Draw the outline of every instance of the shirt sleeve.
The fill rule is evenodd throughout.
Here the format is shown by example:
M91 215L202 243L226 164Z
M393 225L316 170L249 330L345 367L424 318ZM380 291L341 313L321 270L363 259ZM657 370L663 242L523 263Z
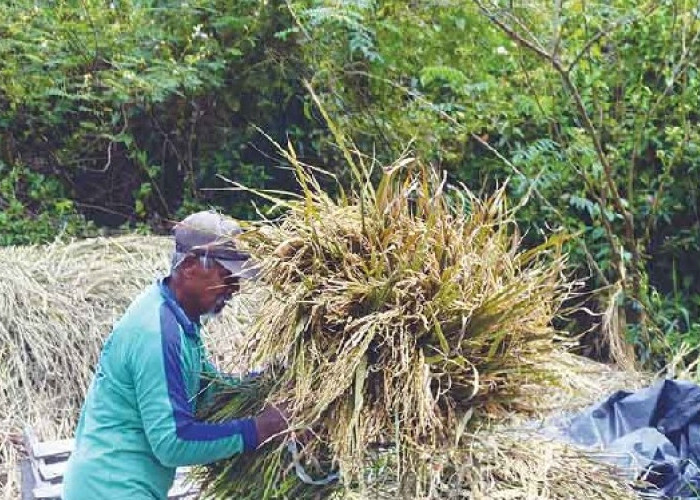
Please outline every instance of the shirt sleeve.
M258 438L254 419L240 419L217 423L204 422L195 418L193 405L187 394L183 373L181 336L179 325L167 306L162 304L160 313L161 333L144 333L135 337L130 358L130 365L138 404L146 436L156 457L163 465L171 467L210 463L258 447Z

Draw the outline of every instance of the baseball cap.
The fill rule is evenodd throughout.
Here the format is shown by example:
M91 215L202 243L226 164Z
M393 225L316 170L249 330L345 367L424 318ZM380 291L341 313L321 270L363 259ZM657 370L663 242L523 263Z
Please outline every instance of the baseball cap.
M235 236L243 233L242 228L235 220L211 210L198 212L190 215L177 224L173 230L175 245L175 254L183 256L191 254L213 258L236 277L243 278L254 278L256 273L250 258L250 254L236 247Z

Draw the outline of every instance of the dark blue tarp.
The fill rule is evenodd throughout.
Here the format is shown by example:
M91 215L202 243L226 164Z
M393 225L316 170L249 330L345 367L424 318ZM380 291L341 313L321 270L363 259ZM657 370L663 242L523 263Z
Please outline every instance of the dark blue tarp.
M700 386L686 381L662 380L653 385L635 392L618 391L603 401L575 415L554 422L560 436L569 441L604 452L600 455L603 460L632 471L639 477L654 485L653 490L662 498L700 498L700 436Z

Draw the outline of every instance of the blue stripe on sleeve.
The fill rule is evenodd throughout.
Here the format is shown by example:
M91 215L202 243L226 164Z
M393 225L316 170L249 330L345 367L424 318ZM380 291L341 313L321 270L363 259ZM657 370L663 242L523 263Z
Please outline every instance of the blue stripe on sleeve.
M160 315L162 342L162 347L169 399L172 405L177 437L187 441L209 441L231 437L237 434L242 436L245 450L254 450L258 444L257 430L253 419L240 419L219 423L209 423L198 420L194 417L193 410L187 395L181 363L181 342L179 325L175 316L167 304L163 303L160 310Z

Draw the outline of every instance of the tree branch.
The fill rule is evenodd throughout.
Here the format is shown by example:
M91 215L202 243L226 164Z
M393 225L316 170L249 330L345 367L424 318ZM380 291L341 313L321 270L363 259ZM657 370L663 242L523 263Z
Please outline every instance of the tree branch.
M593 145L596 156L603 169L604 175L604 185L610 193L611 202L616 211L622 215L624 226L624 238L632 257L631 267L634 293L637 294L641 285L638 267L641 258L634 232L634 220L633 215L623 204L622 199L615 181L612 167L603 148L599 134L586 108L581 95L576 85L571 78L570 71L571 65L566 69L557 55L548 52L524 37L514 29L485 7L481 0L473 0L479 10L505 33L517 44L530 50L536 55L550 64L561 77L564 87L573 99L577 112L582 121L583 126ZM617 21L612 27L592 37L574 61L576 63L597 40L610 33L622 23ZM617 249L615 242L611 239L610 243L613 254L618 260L620 267L618 271L622 277L625 273L621 249ZM601 208L605 208L607 197L603 192ZM607 220L603 220L603 224L607 224Z
M563 0L556 0L555 12L554 29L554 39L551 50L552 57L556 57L559 50L562 37L563 29L563 24L561 19Z
M613 178L612 169L602 147L598 133L586 109L579 91L571 79L569 73L562 65L560 59L553 55L548 53L523 37L513 29L484 7L482 0L474 0L479 9L493 22L509 35L511 39L520 45L526 47L551 64L554 69L559 73L567 90L573 98L578 112L583 122L584 127L592 140L596 154L604 170L607 185L613 198L613 203L617 211L624 215L627 211L622 204L619 192Z
M588 52L592 47L592 46L603 38L608 36L618 28L623 25L636 20L638 16L631 16L623 17L614 22L611 26L604 30L601 30L588 40L582 49L577 54L568 66L566 70L567 73L572 71L573 69ZM648 13L645 13L645 16L649 14L659 6L654 4L654 8Z
M509 26L499 19L497 15L493 13L484 6L482 0L473 0L481 12L500 28L510 36L513 41L528 48L544 59L548 61L552 59L550 54L546 52L543 48L524 38Z

